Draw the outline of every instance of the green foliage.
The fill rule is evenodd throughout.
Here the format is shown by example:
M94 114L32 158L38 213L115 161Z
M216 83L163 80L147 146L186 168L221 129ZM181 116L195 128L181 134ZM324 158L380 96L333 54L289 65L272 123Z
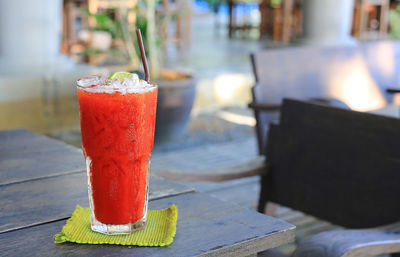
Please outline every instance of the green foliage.
M109 32L112 36L113 38L117 38L121 37L122 34L121 29L121 24L117 21L111 17L111 14L101 14L95 13L97 14L90 13L87 9L83 11L89 16L92 17L96 20L96 25L95 27L91 27L90 30L98 31L102 31Z
M148 51L149 47L148 32L148 27L149 23L144 11L146 9L146 5L144 1L139 0L138 4L133 11L135 11L136 15L136 20L135 27L141 30L142 37L147 56L149 56L152 54ZM181 14L174 14L170 15L159 15L155 23L157 30L160 30L166 23L170 19ZM157 49L161 49L164 42L163 38L157 33L155 36L155 40L154 44ZM138 56L140 56L140 52L139 45L135 43L135 49ZM136 38L136 34L134 32L133 38ZM161 3L161 0L157 2Z
M214 9L217 6L228 1L224 0L206 0L206 1L208 4L210 8L210 9Z
M146 49L148 49L147 31L148 24L147 20L144 16L137 13L136 20L136 28L140 29L141 31L143 42ZM140 53L138 45L136 45L137 47L137 52L139 56L140 54ZM136 34L133 36L136 37Z
M271 7L276 8L280 7L282 2L282 0L271 0L270 3Z
M111 54L120 60L124 58L128 57L130 61L130 65L135 69L139 68L140 60L140 51L136 39L136 33L132 26L128 22L128 14L134 12L136 15L135 27L141 30L142 37L146 52L152 72L152 77L157 78L163 62L164 48L164 38L161 37L159 32L163 31L171 19L175 18L181 15L185 15L184 11L172 13L155 15L156 11L156 3L160 4L161 0L138 0L137 4L132 10L122 6L120 9L110 10L105 13L90 13L87 9L83 11L90 17L94 18L96 22L95 26L89 30L109 32L113 38L123 40L127 48L123 49L116 47L110 49ZM84 53L86 55L97 55L99 51L87 48ZM214 1L226 1L224 0L211 0Z
M99 54L103 52L101 51L96 49L90 48L85 48L83 52L82 53L84 56L93 55Z
M400 7L399 7L395 10L390 10L389 15L389 21L391 29L390 32L390 36L394 39L400 39Z

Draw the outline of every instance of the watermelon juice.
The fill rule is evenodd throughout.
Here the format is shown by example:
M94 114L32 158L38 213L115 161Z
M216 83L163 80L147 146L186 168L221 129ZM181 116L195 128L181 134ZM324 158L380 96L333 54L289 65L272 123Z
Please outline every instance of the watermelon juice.
M82 78L77 81L77 87L80 115L83 152L86 160L88 183L89 200L91 213L91 226L94 231L107 234L127 234L144 228L146 223L148 194L148 175L150 167L150 161L153 147L157 96L157 87L139 79L136 75L122 82L118 80L110 81L98 76L93 76Z

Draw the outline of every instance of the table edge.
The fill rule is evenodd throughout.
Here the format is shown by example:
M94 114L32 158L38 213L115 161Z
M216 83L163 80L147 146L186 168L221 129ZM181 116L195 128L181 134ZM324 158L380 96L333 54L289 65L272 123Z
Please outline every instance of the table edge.
M293 226L283 231L279 231L272 233L267 234L261 237L249 239L226 247L222 247L213 251L198 255L200 257L213 257L220 256L224 257L237 256L248 256L254 254L273 248L280 246L287 243L293 242L295 239L295 234L296 226L292 225Z

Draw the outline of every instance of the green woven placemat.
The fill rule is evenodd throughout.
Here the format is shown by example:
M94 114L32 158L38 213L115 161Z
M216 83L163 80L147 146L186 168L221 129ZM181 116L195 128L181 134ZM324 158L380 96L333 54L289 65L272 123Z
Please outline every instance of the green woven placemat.
M60 233L55 236L55 243L71 242L83 244L112 244L125 245L148 246L167 246L171 244L176 232L177 216L178 212L176 205L172 205L168 208L163 210L148 210L147 224L145 229L128 235L107 235L95 232L92 231L90 225L90 212L89 208L82 208L78 204L71 218L67 220L66 224Z

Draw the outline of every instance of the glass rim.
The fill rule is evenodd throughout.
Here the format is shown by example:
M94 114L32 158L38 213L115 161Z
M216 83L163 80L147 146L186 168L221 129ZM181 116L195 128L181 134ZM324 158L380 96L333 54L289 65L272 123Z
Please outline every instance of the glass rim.
M76 80L76 87L81 90L89 92L98 93L112 93L117 92L124 93L121 91L125 91L125 93L140 93L149 92L158 89L158 85L151 83L141 79L139 79L139 83L145 83L146 87L139 87L135 88L129 87L124 87L113 86L107 83L114 81L113 80L109 80L100 75L91 75L89 76L82 77Z
M76 82L77 87L84 88L84 89L93 87L94 86L102 85L103 84L105 85L106 80L103 76L97 75L92 75L83 77L77 79Z

